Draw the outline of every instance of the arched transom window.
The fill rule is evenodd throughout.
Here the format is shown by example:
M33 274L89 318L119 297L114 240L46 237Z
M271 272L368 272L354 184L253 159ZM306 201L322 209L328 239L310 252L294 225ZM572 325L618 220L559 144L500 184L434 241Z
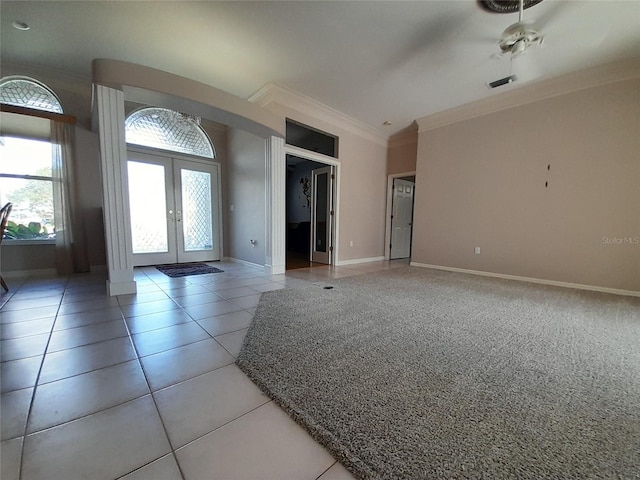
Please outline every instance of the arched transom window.
M19 76L9 76L0 80L0 103L57 113L64 113L60 102L56 95L47 87L43 84L31 78Z
M127 143L183 153L214 159L216 154L209 138L200 125L200 118L163 108L153 107L145 107L131 113L125 121L126 141Z

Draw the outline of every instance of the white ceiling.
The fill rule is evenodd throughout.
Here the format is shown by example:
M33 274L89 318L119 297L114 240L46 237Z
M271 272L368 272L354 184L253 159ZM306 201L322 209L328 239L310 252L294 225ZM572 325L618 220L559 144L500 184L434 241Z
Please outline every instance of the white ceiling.
M409 125L413 120L495 94L484 84L510 74L509 58L491 58L498 50L497 41L505 27L517 21L517 14L492 14L481 9L475 0L363 2L314 1L252 2L56 1L1 1L1 59L55 69L65 73L90 78L93 58L117 59L153 67L209 84L246 99L268 82L291 88L389 135ZM525 20L539 20L546 36L544 46L515 60L513 68L523 78L547 78L609 62L640 56L640 0L572 1L546 0L525 11ZM24 21L32 28L25 32L10 27L14 20Z

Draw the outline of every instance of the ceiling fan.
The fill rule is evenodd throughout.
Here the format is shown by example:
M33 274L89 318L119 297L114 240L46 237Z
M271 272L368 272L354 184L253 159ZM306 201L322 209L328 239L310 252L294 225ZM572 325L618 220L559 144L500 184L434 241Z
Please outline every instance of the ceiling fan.
M544 40L544 35L534 27L533 23L524 21L524 0L519 0L518 7L519 18L517 22L507 27L503 32L498 43L500 50L502 54L509 54L513 57L520 55L530 48L541 45Z

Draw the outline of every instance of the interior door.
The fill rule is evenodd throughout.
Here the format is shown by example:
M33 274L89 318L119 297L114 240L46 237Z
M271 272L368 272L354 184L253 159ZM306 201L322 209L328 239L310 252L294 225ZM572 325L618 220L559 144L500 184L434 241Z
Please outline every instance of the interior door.
M134 266L180 263L195 261L214 261L220 259L219 230L220 221L219 200L219 183L218 165L214 163L133 152L128 153L128 171L131 229Z
M415 182L399 179L394 179L394 185L392 206L391 229L391 236L390 259L409 258L411 253L411 246Z
M331 166L318 169L312 170L312 198L311 209L312 213L311 226L311 260L318 263L331 264L333 248L332 242L333 238L333 192L334 168Z

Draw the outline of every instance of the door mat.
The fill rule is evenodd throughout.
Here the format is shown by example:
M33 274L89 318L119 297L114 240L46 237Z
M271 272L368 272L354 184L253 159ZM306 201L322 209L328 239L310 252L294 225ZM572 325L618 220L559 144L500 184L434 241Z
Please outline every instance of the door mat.
M195 275L199 275L224 272L222 270L203 263L183 263L179 264L157 265L156 267L159 271L172 278Z

